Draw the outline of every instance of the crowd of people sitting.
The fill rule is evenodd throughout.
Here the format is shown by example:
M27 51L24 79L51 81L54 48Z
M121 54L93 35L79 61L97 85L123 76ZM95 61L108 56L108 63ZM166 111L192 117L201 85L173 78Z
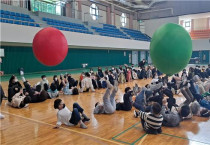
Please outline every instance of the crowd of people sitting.
M20 74L24 87L20 83L15 75L12 75L9 81L8 92L8 105L17 108L27 107L29 103L36 103L45 101L47 99L57 98L61 93L67 95L77 95L80 93L92 91L93 93L97 89L106 89L103 98L103 102L96 102L93 111L96 114L112 114L117 110L130 111L133 107L135 108L134 115L136 117L140 117L144 129L147 133L156 134L161 133L161 126L175 127L179 125L181 120L192 118L193 115L204 117L210 117L210 64L208 68L196 66L195 68L191 67L190 66L189 71L183 70L181 75L176 74L171 77L161 75L163 74L154 67L150 66L145 67L145 62L144 60L140 62L138 69L133 66L127 66L129 65L119 66L119 68L113 67L109 70L107 67L104 72L100 66L95 74L92 68L89 72L82 72L78 80L74 79L71 75L67 73L59 76L55 75L53 77L53 82L50 84L45 75L41 75L41 81L32 86L25 78L23 69L20 69ZM56 99L54 103L54 108L59 110L57 116L58 121L55 128L59 128L61 124L65 124L69 126L73 126L79 124L81 128L87 128L87 126L83 123L90 120L84 113L84 109L78 104L74 103L72 112L67 108L61 99ZM118 84L132 81L138 79L148 79L148 77L152 79L151 83L140 87L136 84L133 88L127 87L125 89L125 93L123 97L123 102L119 102L115 97L118 90ZM181 92L186 99L182 104L178 104L174 95ZM5 94L1 86L1 101ZM3 118L2 113L1 116Z

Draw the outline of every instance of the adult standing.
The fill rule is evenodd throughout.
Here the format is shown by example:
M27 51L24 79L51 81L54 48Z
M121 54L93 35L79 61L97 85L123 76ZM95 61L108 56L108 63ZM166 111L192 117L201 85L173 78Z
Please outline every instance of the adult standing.
M144 58L143 60L139 62L139 66L141 69L145 66L146 62L146 60Z

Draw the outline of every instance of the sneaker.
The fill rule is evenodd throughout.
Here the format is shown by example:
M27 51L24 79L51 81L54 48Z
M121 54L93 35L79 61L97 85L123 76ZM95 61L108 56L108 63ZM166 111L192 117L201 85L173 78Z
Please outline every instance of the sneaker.
M85 118L81 121L83 122L87 122L91 120L89 118Z
M22 68L21 67L19 71L21 72L19 72L22 77L24 74L24 69Z
M4 119L6 117L0 113L0 119Z
M87 129L87 126L83 123L81 123L80 126L80 128L85 129Z
M3 96L3 100L7 100L8 98L5 96Z
M87 115L83 113L82 116L83 117L87 119L87 120L91 120L87 117Z
M134 110L134 117L137 118L138 118L139 114L135 111L137 110Z
M76 125L73 124L71 123L70 122L68 126L72 126L71 127Z

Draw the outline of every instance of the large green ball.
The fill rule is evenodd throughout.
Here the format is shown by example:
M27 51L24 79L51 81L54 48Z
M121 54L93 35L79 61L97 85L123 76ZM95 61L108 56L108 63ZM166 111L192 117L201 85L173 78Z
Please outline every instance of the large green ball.
M164 73L168 75L172 75L179 72L186 67L189 62L190 59L192 54L192 41L190 36L188 32L181 26L176 24L170 23L163 25L159 28L156 31L153 35L152 40L150 44L150 53L153 64L157 67L157 69Z

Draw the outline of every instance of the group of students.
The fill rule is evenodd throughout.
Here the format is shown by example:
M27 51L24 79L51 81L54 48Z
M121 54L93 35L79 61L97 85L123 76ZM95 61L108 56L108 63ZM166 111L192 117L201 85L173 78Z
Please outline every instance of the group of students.
M45 75L41 76L42 80L33 86L25 79L23 70L19 71L25 88L22 87L16 76L12 76L9 81L8 92L8 105L19 108L27 107L29 103L33 103L42 102L49 98L55 98L59 96L59 92L66 94L76 95L82 92L95 91L95 89L106 88L103 98L103 102L96 102L93 111L94 114L112 114L117 110L130 111L134 107L135 109L134 114L135 118L140 116L143 128L148 133L157 134L162 132L161 127L162 126L174 127L179 125L182 120L192 118L193 115L204 117L210 117L210 64L206 70L197 66L194 68L191 67L188 72L184 69L181 76L175 73L170 82L167 76L163 77L160 77L161 74L154 68L148 67L146 73L142 73L144 70L144 66L140 66L140 73L144 74L144 78L153 78L151 83L144 86L145 87L140 87L136 84L133 88L127 87L125 89L125 93L123 97L123 102L119 102L115 97L118 90L118 83L123 83L122 80L128 82L134 78L136 69L133 66L129 68L126 64L124 70L121 65L118 69L113 67L111 70L106 69L104 73L100 67L95 75L93 70L81 74L79 81L75 80L70 74L60 75L60 82L56 74L53 78L53 82L49 85L49 81L47 80ZM56 99L54 102L54 108L59 110L57 114L57 122L55 128L58 128L63 124L70 126L74 126L80 123L80 127L86 129L85 122L91 120L85 114L83 108L77 103L73 103L73 111L71 112L61 99ZM186 100L179 105L177 105L174 95L180 91L186 99ZM147 72L151 72L151 76L145 74L149 74ZM1 88L1 93L3 93L2 86ZM79 90L77 87L79 83ZM0 95L4 97L4 94Z
M189 73L184 69L180 77L176 73L169 82L168 76L162 77L158 77L158 79L153 79L151 83L146 85L141 88L135 85L132 90L129 86L125 88L125 93L123 97L124 102L118 102L114 99L117 89L117 82L116 79L113 87L108 81L107 84L108 84L107 89L103 97L103 103L96 102L94 112L96 114L112 114L117 110L130 111L134 106L135 110L134 113L134 117L139 117L141 120L142 126L145 132L149 134L158 134L162 132L161 126L174 127L179 126L181 121L192 118L192 116L209 117L210 115L210 64L205 70L203 66L201 70L199 66L189 68ZM182 93L186 100L178 105L175 98L174 99L174 94L177 94L178 92ZM132 97L135 95L137 97Z

